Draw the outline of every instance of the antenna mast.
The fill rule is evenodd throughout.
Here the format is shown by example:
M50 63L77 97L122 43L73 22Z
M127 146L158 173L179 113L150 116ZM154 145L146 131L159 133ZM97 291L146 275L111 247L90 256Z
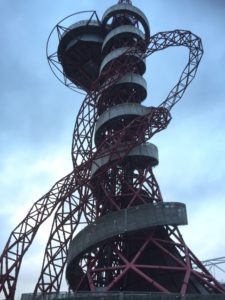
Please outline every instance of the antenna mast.
M132 1L130 0L119 0L118 3L119 4L128 4L132 5Z

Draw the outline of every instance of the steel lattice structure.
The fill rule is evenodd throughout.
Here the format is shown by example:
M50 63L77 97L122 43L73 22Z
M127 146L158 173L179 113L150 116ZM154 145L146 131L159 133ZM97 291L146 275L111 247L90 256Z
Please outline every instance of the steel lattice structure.
M224 283L225 279L224 281L225 267L224 269L225 263L225 257L216 257L218 258L209 259L202 261L202 264L210 271L208 272L212 273L218 280L220 276L221 278L220 280Z
M160 190L152 169L158 162L157 147L148 142L153 136L167 127L171 119L170 111L181 98L189 85L194 78L203 53L201 39L189 31L181 30L160 32L150 37L149 24L144 14L129 1L119 1L119 3L108 9L100 21L95 11L85 12L89 17L68 27L62 21L55 26L48 41L48 46L54 33L57 34L59 45L55 52L47 53L50 66L56 75L66 86L83 90L87 93L77 116L73 134L72 149L73 171L55 184L43 197L36 201L24 219L11 233L0 259L0 291L6 299L13 299L22 259L32 242L41 224L55 211L53 223L45 251L41 273L33 293L50 293L59 291L65 265L67 260L66 275L70 288L75 291L105 291L134 290L164 292L175 292L183 295L187 293L225 293L225 289L212 276L186 245L177 226L186 223L186 213L184 204L172 203L164 203ZM173 46L189 48L188 62L177 83L158 107L146 107L140 104L146 97L146 86L142 76L145 71L145 59L156 52ZM137 217L140 212L144 215L146 210L151 217L133 224L132 214ZM77 235L79 225L88 225ZM126 225L115 225L120 220L126 220ZM79 13L69 17L81 17ZM100 230L105 223L104 233Z

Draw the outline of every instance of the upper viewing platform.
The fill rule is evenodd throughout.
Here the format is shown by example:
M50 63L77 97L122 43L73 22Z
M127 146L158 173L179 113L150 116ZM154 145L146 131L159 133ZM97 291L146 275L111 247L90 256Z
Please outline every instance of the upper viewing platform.
M50 66L53 72L59 80L72 89L88 92L93 88L94 83L100 75L103 68L119 59L124 53L128 49L132 46L137 49L146 49L145 41L149 40L150 34L150 30L148 20L142 11L136 7L132 5L131 1L119 1L119 3L110 7L103 15L101 20L95 11L78 13L65 18L54 27L49 37L47 45L47 54ZM138 55L134 53L128 55L135 61ZM140 61L139 65L143 73L145 69L145 65ZM54 35L58 40L58 45L57 49L55 48ZM111 55L112 48L116 52ZM107 54L111 54L108 57L104 58ZM71 25L67 25L71 19Z

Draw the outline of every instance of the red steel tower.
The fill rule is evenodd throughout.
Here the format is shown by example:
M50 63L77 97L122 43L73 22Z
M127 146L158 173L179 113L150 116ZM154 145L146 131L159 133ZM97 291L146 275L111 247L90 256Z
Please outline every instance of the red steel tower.
M100 21L95 11L75 14L57 24L50 35L47 46L47 54L50 66L55 74L63 83L71 88L83 90L87 93L79 111L74 128L72 148L73 171L54 185L51 190L35 203L25 218L11 234L0 259L0 290L6 299L13 299L22 258L32 242L39 227L55 209L56 210L52 228L45 252L42 270L33 294L59 292L63 271L66 264L66 278L70 289L78 294L82 292L99 293L118 292L145 293L173 293L182 295L197 294L225 294L225 288L216 281L186 245L177 226L187 224L186 209L184 203L172 202L164 202L152 168L159 164L157 147L148 141L153 135L166 128L171 119L170 110L180 100L189 84L194 78L203 53L201 41L197 36L188 31L180 30L161 32L151 36L148 21L144 13L127 0L120 0L117 4L107 9ZM146 58L155 52L174 46L183 46L189 48L189 60L177 83L166 98L158 107L145 106L141 103L147 98L147 84L143 76L146 70ZM55 43L54 34L57 34L59 43L55 51L49 52L51 41ZM86 225L77 235L78 224ZM71 19L72 26L66 25ZM73 20L79 17L79 22Z

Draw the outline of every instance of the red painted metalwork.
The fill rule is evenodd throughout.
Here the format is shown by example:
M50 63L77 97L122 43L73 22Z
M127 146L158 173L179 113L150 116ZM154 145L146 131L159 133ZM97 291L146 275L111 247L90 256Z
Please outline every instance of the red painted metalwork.
M135 147L147 141L154 135L167 127L171 119L170 110L182 97L186 89L194 78L203 53L201 41L197 36L188 31L176 30L157 33L144 41L140 47L128 47L126 51L116 59L114 63L93 82L82 104L76 119L73 135L72 149L73 171L54 185L51 190L35 203L24 219L12 232L0 258L0 291L6 299L13 299L22 259L32 242L41 224L56 210L50 235L46 247L41 273L34 292L50 293L59 291L63 272L65 266L69 243L80 225L93 223L97 218L111 211L149 202L162 202L162 196L151 166L141 167L135 171L131 182L125 171L129 168L125 159L128 153ZM174 291L170 284L157 279L153 274L173 274L179 273L178 285L176 291L183 295L188 292L190 283L194 280L205 286L208 292L217 293L225 293L225 289L217 282L187 247L177 227L173 226L164 226L160 228L154 228L147 232L115 237L106 244L101 244L96 248L86 252L80 260L80 266L84 274L70 287L77 291L86 289L94 292L99 287L103 287L105 291L120 289L122 285L126 290L126 283L134 279L140 281L141 288L165 293ZM189 60L177 83L169 93L166 99L157 107L150 107L149 112L143 116L136 117L122 128L105 136L97 148L94 143L94 128L99 115L98 98L103 95L106 100L108 87L115 86L124 75L134 70L135 62L127 63L125 57L135 55L142 59L146 58L156 52L174 46L183 46L189 48ZM95 174L90 173L93 162L105 156L109 157L110 164L106 164ZM145 260L146 252L150 249L162 254L164 263ZM99 262L107 247L112 253L111 263L100 266ZM63 26L61 22L54 27L60 42L69 29ZM51 67L59 68L60 63L56 52L47 56ZM64 84L71 88L72 83L68 82L64 70L60 69ZM96 13L91 11L90 21L94 18L101 25ZM109 179L109 170L114 170L115 181ZM129 255L124 252L124 244L133 252ZM126 102L131 102L135 95L130 95ZM131 3L131 1L119 1L119 3ZM125 203L120 201L121 197L126 198ZM117 152L122 146L125 151ZM124 41L123 46L129 45Z

